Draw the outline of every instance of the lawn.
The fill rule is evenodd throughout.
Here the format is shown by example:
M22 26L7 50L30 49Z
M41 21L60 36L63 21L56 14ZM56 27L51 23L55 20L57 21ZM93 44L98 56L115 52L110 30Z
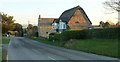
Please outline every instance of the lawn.
M118 59L118 49L120 52L120 48L118 48L118 40L116 39L91 39L77 40L74 39L66 42L67 43L60 41L56 41L52 42L54 41L45 40L37 38L34 38L34 40L38 40L37 41L52 45L58 46L71 49L82 51L86 52L91 53L102 55L113 57L117 57Z

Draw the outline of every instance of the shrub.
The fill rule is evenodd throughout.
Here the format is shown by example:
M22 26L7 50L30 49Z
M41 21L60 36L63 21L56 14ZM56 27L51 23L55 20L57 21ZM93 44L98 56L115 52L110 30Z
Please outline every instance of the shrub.
M54 40L60 40L58 41L62 40L61 35L62 34L56 33L52 33L50 34L49 35L49 40L53 41Z
M94 32L90 35L94 34L93 35L92 37L94 38L105 39L118 39L118 36L119 32L117 31L120 31L120 28L107 28L103 29L96 29L92 31Z
M66 31L61 34L63 37L62 36L63 40L76 39L85 39L86 35L84 34L86 34L84 30L75 30L71 31Z
M90 39L94 38L101 39L118 39L118 37L120 34L119 35L120 29L120 28L107 28L103 29L92 29L88 30L90 29L86 30L72 30L66 31L60 34L58 33L54 34L56 33L49 35L49 39L52 40L66 41L72 39Z
M54 34L56 33L50 33L49 35L49 39L50 41L53 40Z

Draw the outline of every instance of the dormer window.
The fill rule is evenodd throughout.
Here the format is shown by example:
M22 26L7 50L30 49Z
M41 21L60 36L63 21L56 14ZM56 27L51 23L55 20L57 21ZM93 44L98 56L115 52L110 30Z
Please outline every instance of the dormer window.
M52 29L58 29L58 23L54 22L52 25Z
M66 23L64 22L61 21L63 20L60 20L59 25L59 29L66 29Z

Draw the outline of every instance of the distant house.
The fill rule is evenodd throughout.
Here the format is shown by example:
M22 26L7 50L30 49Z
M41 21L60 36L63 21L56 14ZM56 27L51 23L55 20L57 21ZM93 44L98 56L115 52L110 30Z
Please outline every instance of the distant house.
M58 32L62 32L69 29L70 30L79 30L88 29L92 27L92 24L85 12L80 6L78 6L67 10L63 12L59 18L55 20L54 21L53 26L56 27L52 29L54 29Z
M39 16L38 21L38 28L39 36L44 37L48 37L49 33L55 32L52 30L52 24L54 19L57 19L55 18L41 18L40 14Z
M72 8L67 10L63 12L59 18L41 18L39 15L38 22L38 27L39 31L38 29L39 35L39 36L46 37L47 37L49 33L58 32L60 33L66 30L79 30L88 29L92 27L92 24L84 10L79 6Z

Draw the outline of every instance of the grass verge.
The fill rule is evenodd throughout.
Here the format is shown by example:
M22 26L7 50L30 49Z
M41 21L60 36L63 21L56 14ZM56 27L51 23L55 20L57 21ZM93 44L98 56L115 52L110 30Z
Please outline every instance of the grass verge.
M72 49L86 52L91 53L102 55L109 56L113 57L120 58L118 55L118 50L120 50L120 48L118 48L118 43L117 39L87 39L85 40L72 40L71 42L67 42L64 46L65 48L69 48Z
M51 45L58 46L62 46L60 47L64 46L64 44L65 42L54 41L50 41L46 39L36 38L30 38L39 42L45 43Z
M2 61L2 48L0 48L0 62Z
M0 42L0 43L5 44L9 44L11 37L2 37L2 42Z
M38 38L33 38L31 39L36 40L40 42L46 43L46 44L58 46L70 49L82 51L86 52L91 53L102 55L113 57L120 58L118 54L118 51L120 51L120 48L118 48L118 40L116 39L91 39L77 40L73 39L69 41L65 42L67 43L60 41L53 41L55 42L51 41L44 39L45 40Z
M2 60L6 60L7 54L7 49L5 49L1 47L0 48L0 62ZM2 37L2 39L0 39L0 44L3 45L1 44L5 45L3 44L9 44L11 37Z

